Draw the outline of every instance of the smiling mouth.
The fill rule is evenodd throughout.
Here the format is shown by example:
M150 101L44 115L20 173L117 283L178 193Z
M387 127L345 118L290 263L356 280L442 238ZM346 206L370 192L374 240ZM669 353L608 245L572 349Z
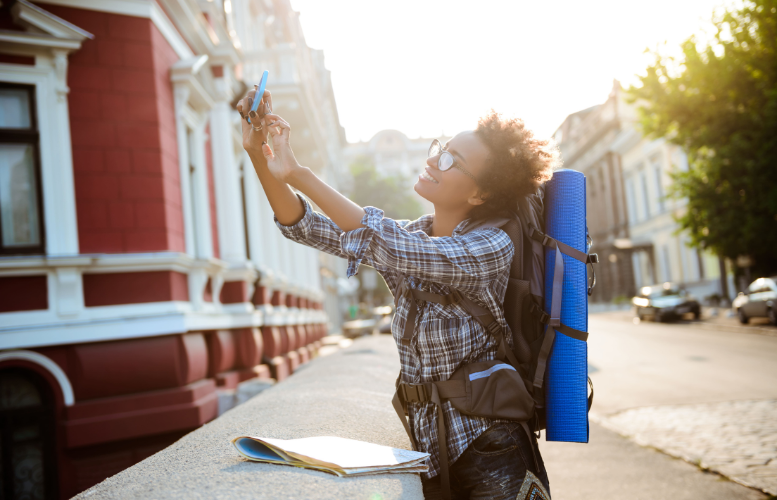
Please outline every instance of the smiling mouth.
M439 181L438 181L432 177L431 176L431 175L425 170L419 174L419 178L423 179L424 180L432 182L439 185Z

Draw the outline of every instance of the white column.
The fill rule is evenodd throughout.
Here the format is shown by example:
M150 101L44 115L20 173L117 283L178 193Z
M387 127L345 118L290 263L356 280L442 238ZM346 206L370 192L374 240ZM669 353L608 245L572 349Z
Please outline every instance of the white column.
M317 290L316 281L316 276L318 271L315 267L315 260L317 257L318 252L311 248L306 248L304 265L305 279L305 287L310 291Z
M262 199L265 195L255 173L249 157L245 151L242 153L243 171L243 179L245 190L246 218L246 223L248 230L248 238L251 260L256 268L263 272L269 265L267 257L267 250L264 244L264 223L263 219L266 217Z
M192 181L192 190L194 218L194 224L196 224L195 238L196 258L207 259L213 257L213 250L211 228L209 194L208 190L207 167L204 147L205 141L205 123L202 123L192 129L189 142L191 146L189 153L194 170Z
M260 220L261 242L263 251L266 256L266 265L271 275L273 281L277 280L281 273L280 267L279 250L279 245L278 240L284 238L276 226L273 219L273 212L269 202L263 192L260 194L260 202L262 209Z
M234 111L230 109L229 103L225 100L227 92L220 88L227 85L223 78L218 78L215 83L219 89L222 100L216 102L210 113L210 130L215 189L216 206L220 255L221 259L230 262L237 263L246 261L244 227L239 174L234 152L232 134L232 127L230 116Z
M291 242L281 235L279 233L275 239L276 258L277 256L276 265L276 272L280 280L286 284L289 284L289 271L288 267L289 257L289 243Z
M49 155L49 149L42 144L41 151L43 158L42 167L43 173L42 177L44 216L46 223L46 253L52 255L74 255L79 253L78 235L75 196L69 114L67 95L69 91L67 84L68 52L64 50L53 50L54 82L54 93L45 96L45 90L38 86L36 94L40 117L53 117L54 121L46 118L37 120L44 126L54 127L56 131L49 135L54 139L55 146Z
M322 287L320 267L320 252L316 250L312 250L311 271L313 289L318 292L322 291Z
M185 242L185 252L192 256L196 256L196 249L194 225L194 215L192 211L192 203L190 177L190 164L188 143L189 139L184 114L188 101L190 93L188 86L177 84L174 89L176 125L176 133L178 152L182 210L184 226Z
M305 289L305 271L306 251L307 247L306 246L296 243L292 245L294 249L293 258L291 264L291 268L294 284L301 289Z

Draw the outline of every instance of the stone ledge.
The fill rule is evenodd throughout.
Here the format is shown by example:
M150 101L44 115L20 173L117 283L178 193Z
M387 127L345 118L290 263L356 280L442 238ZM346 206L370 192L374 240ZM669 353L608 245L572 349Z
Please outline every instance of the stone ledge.
M320 472L290 467L249 462L240 457L229 441L240 434L285 439L328 435L356 439L410 450L409 441L391 405L394 381L400 367L394 340L389 336L372 336L358 339L350 347L302 366L293 376L181 439L171 446L80 494L75 498L170 498L333 499L424 499L418 474L398 474L343 478Z

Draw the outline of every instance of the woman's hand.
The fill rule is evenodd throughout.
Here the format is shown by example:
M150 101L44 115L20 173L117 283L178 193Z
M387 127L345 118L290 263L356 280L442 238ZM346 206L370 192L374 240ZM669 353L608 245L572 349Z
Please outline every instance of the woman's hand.
M272 103L272 98L269 90L265 90L257 110L251 118L251 123L249 124L246 119L250 113L254 99L256 98L256 87L247 93L245 97L238 102L236 108L241 117L243 145L244 149L250 154L261 154L262 143L266 141L267 134L267 130L264 126L263 117L271 109Z
M307 170L298 163L290 146L290 125L281 117L272 113L269 113L263 117L272 142L272 149L266 143L262 145L262 152L267 162L268 168L274 177L280 181L296 187L295 182L300 174Z
M242 119L243 146L249 156L269 202L279 222L286 226L294 225L305 216L304 207L292 187L306 195L316 204L342 229L346 231L362 227L361 220L365 214L364 210L321 180L309 169L299 165L290 146L290 125L281 117L271 112L271 99L270 92L266 90L259 106L260 111L251 116L252 125ZM256 91L252 90L236 106L243 119L250 110ZM272 144L272 148L266 142L269 134Z
M263 112L260 114L255 112L251 118L252 124L247 123L245 117L250 111L257 90L253 89L237 105L237 109L243 119L242 124L243 148L252 156L262 155L265 159L269 170L275 179L290 185L295 175L306 169L299 165L290 146L290 125L279 116L271 113L272 98L269 89L265 91L257 110ZM266 142L268 132L271 138L273 145L272 149Z

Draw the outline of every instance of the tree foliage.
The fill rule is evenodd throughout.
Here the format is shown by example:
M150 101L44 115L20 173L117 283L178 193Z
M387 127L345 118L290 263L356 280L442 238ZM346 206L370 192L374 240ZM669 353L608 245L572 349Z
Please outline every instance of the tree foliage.
M689 158L689 169L672 175L674 181L670 196L688 199L687 212L677 218L681 228L688 231L693 244L732 259L740 255L750 255L755 261L754 271L760 275L775 273L777 269L777 0L748 0L737 10L726 11L712 20L717 32L710 43L700 44L695 36L682 43L683 58L677 59L654 52L655 61L641 78L641 86L629 89L630 97L640 104L640 116L645 133L660 136L683 147Z
M382 209L387 217L395 219L407 219L414 220L422 215L422 208L418 200L414 198L409 179L398 175L381 175L368 157L362 157L355 160L350 166L350 170L353 182L349 198L360 206L372 206Z

